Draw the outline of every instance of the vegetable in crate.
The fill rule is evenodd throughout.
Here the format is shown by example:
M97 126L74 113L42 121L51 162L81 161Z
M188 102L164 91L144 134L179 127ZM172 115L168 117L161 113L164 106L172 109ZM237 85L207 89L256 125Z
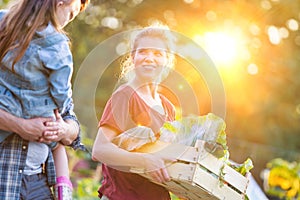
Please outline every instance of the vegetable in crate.
M166 122L163 126L160 131L160 140L171 143L177 143L186 145L193 146L197 140L205 140L205 149L211 153L215 156L224 160L224 162L230 166L243 175L250 171L253 167L252 159L248 158L243 164L238 164L234 163L229 160L229 153L226 138L226 133L225 131L226 125L223 119L211 113L203 116L197 116L193 115L171 122Z
M229 156L228 152L228 148L227 146L225 129L226 125L223 119L211 113L203 116L196 116L192 115L172 122L166 122L161 129L160 140L171 143L177 143L186 145L190 146L194 146L197 140L202 140L206 141L205 146L207 150L213 154L218 157Z
M134 128L128 130L113 139L113 143L122 148L129 151L133 151L138 149L148 144L155 142L175 143L182 144L188 146L194 146L197 140L205 140L205 150L210 153L219 158L224 160L224 164L227 164L243 175L250 171L253 167L252 161L248 158L244 163L240 164L233 163L229 159L229 153L227 145L225 127L226 129L226 125L223 119L211 113L208 114L203 116L197 116L193 115L186 117L170 122L165 122L160 130L160 134L158 136L154 134L150 128L142 126L138 126Z

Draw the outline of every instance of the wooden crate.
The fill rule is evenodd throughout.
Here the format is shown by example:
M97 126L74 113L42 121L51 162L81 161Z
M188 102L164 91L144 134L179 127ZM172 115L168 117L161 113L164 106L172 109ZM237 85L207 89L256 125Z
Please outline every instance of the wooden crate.
M215 157L204 149L204 141L197 141L196 145L193 147L177 144L155 143L144 146L137 151L141 152L145 152L157 154L164 156L176 157L178 161L171 164L167 164L167 169L171 177L171 181L163 184L159 183L155 183L167 188L171 192L180 197L191 200L200 200L198 199L213 200L219 199L238 200L244 199L249 181L247 177L242 175L226 164L221 160ZM151 178L137 169L133 169L133 171L151 180ZM219 179L222 170L224 174L221 181L220 178Z

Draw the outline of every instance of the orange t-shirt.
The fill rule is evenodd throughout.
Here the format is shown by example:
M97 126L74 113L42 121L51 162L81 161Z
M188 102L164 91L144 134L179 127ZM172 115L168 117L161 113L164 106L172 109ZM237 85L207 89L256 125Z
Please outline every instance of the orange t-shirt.
M114 129L120 133L139 125L144 126L151 128L154 133L158 133L161 127L165 121L173 121L175 117L175 109L173 105L167 98L162 95L160 95L161 100L163 108L164 108L165 114L162 114L155 110L155 108L151 108L129 85L124 85L114 92L112 96L108 101L105 108L98 126L104 126L106 125Z
M159 113L155 108L151 108L129 85L123 85L116 90L108 101L105 108L101 119L98 126L108 126L116 130L120 134L126 130L130 129L139 125L146 126L152 129L153 133L158 133L165 121L173 121L175 118L175 109L171 102L161 94L160 97L164 110L164 114ZM169 192L163 187L153 183L139 175L122 171L103 165L102 166L103 180L102 185L99 189L100 196L105 195L111 200L170 200Z

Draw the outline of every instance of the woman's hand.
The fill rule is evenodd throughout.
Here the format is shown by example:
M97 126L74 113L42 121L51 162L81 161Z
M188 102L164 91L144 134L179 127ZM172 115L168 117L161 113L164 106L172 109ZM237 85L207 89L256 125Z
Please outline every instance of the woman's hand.
M171 180L166 167L166 163L176 162L176 159L170 158L162 158L157 155L149 154L147 153L143 155L144 157L144 165L145 173L149 175L154 181L161 183L166 182Z

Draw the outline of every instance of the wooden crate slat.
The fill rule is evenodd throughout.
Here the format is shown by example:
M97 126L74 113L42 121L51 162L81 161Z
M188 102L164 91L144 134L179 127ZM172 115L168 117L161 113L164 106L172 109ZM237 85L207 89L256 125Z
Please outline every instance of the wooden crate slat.
M226 164L225 163L225 166L223 161L208 153L204 156L199 156L198 161L199 164L204 167L208 169L212 172L218 176L219 176L221 168L224 166L223 170L224 174L224 180L230 184L241 192L245 192L247 188L249 182L247 178L242 175ZM198 148L203 148L203 144L201 147L198 143Z
M249 184L249 180L244 176L236 171L234 169L227 165L225 165L224 171L225 175L224 176L224 180L229 183L235 188L239 190L240 192L245 193L246 193L247 188Z
M177 182L171 181L169 182L167 182L162 185L163 186L169 189L169 191L173 193L179 197L187 197L189 195L188 191L179 184Z
M185 182L180 182L180 186L181 185L186 188L188 188L188 192L189 194L193 194L193 198L196 198L196 200L202 199L205 200L217 200L218 198L212 194L210 194L205 190L201 187L195 184L189 184ZM191 199L190 196L187 196L188 199Z
M164 149L159 150L161 151L153 152L158 155L171 157L176 158L181 161L184 161L192 163L196 163L198 159L198 149L194 147L182 145L183 144L178 144L174 143L176 144L166 145Z
M237 192L227 185L225 185L227 184L221 185L219 180L218 177L215 176L211 174L207 173L207 171L199 166L197 166L196 169L195 173L194 182L201 187L202 187L206 190L211 194L213 194L220 199L240 200L244 198L244 195Z
M179 163L178 162L168 166L167 167L168 172L172 179L186 181L192 183L195 170L195 164Z
M220 160L213 156L214 155L209 154L209 155L201 160L199 160L199 164L204 167L208 169L215 174L219 176L220 171L223 165L224 165L223 172L224 174L224 180L229 183L240 191L243 192L245 192L248 185L248 179L239 173L229 166L224 164L223 161Z
M178 162L166 164L167 169L172 180L166 183L156 183L168 189L168 190L176 195L183 197L190 200L214 200L218 199L225 200L240 200L244 199L244 195L248 186L248 178L242 175L226 164L224 165L223 161L215 157L204 149L204 141L198 141L194 148L193 147L177 144L165 144L161 142L158 143L159 147L157 151L151 150L150 146L154 147L156 144L152 144L141 150L141 152L147 152L156 154L162 156L177 158ZM222 177L228 184L221 185L219 177L222 166L223 168L224 176ZM145 174L140 174L144 170L132 169L132 171L139 174L152 181L150 177Z

